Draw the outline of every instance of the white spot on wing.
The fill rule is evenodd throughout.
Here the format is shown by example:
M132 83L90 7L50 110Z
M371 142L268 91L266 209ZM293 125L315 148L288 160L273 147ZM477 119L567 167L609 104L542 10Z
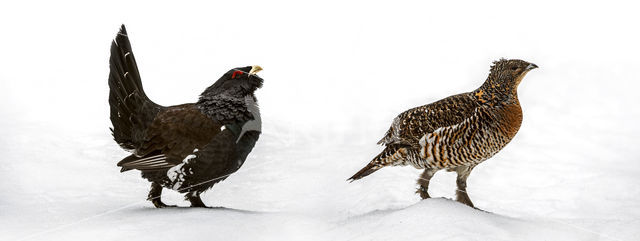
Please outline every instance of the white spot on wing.
M177 190L180 188L182 184L185 180L184 175L185 177L185 174L182 168L184 165L184 163L178 165L171 168L167 171L167 175L173 184L170 189Z
M199 151L196 147L193 151L194 154L191 154L186 157L181 164L175 166L167 170L167 175L173 184L170 189L176 190L180 189L182 185L182 184L185 180L185 176L191 174L193 174L193 172L188 172L183 168L185 164L187 164L193 159L197 157L195 154Z

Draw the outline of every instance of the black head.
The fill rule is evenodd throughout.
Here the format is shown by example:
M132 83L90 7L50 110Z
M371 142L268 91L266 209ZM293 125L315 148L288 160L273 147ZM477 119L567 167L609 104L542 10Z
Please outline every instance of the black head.
M229 70L224 74L211 86L206 89L202 94L202 96L209 95L216 95L224 93L237 97L241 97L252 94L263 85L263 79L256 74L263 69L259 66L255 65L254 66L240 67Z

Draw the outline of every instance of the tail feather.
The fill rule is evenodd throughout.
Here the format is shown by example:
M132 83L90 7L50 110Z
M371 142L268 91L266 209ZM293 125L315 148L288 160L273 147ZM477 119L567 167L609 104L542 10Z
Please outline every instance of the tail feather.
M121 172L123 172L135 169L143 171L165 170L167 169L176 166L176 164L168 162L166 156L165 156L159 152L154 152L142 157L139 157L135 155L131 155L123 159L117 163L117 166L121 167Z
M404 159L407 152L406 147L402 147L397 145L388 146L379 154L366 166L359 171L350 178L349 177L348 181L352 182L367 176L382 168L383 167L391 165L397 165Z
M378 170L382 167L377 165L373 162L375 161L373 161L370 163L355 174L350 178L347 180L350 182L354 182L352 181L358 180L369 175Z
M143 132L151 123L162 107L149 100L143 89L140 76L127 34L124 24L120 30L111 45L111 54L109 62L110 68L108 83L110 90L109 95L110 113L110 117L113 127L111 130L115 140L124 148L130 150L134 150L139 147L144 137Z

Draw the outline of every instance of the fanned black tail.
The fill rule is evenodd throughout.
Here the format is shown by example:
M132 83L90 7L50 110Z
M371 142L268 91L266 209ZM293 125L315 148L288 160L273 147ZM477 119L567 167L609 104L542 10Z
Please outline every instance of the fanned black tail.
M110 113L110 117L113 127L111 130L115 140L122 147L128 150L136 150L142 142L144 130L149 126L155 116L162 107L154 103L148 98L144 92L136 62L131 49L131 45L124 25L122 25L116 37L111 44L110 71L108 83L110 90L109 95Z

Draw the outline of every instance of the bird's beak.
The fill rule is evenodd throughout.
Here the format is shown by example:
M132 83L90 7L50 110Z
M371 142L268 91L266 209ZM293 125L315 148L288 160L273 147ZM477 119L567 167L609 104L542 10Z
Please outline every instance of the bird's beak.
M254 75L258 73L259 71L263 70L262 67L258 66L259 65L256 65L252 66L252 68L249 72L249 75Z
M527 66L526 70L530 70L538 68L539 67L535 64L531 63Z

